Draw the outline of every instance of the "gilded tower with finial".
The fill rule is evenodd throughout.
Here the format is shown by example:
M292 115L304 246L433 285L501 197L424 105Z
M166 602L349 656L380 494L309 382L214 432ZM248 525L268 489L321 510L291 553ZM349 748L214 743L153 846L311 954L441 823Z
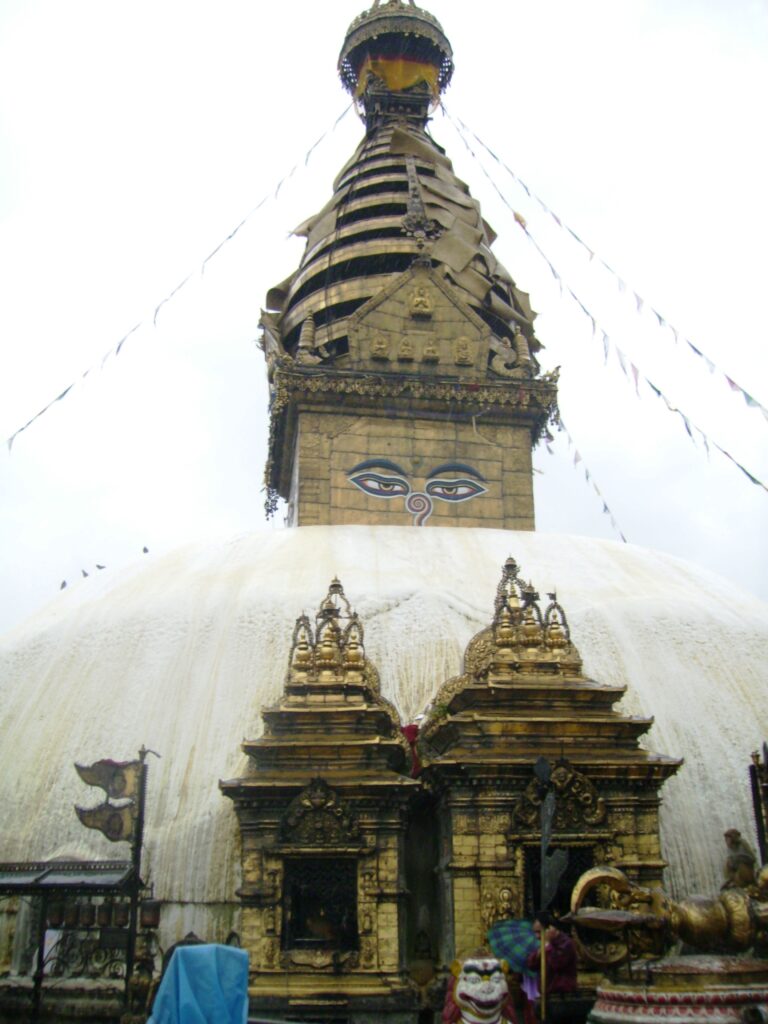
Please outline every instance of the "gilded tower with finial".
M411 2L376 2L349 27L339 58L341 82L353 96L365 124L365 138L336 179L329 203L295 230L308 241L299 269L269 293L260 325L270 384L271 431L266 478L269 510L274 511L279 496L287 500L290 525L360 524L469 526L534 529L531 451L556 413L555 375L541 375L530 301L491 252L494 235L465 184L457 178L446 155L427 130L430 113L452 78L452 49L437 19Z

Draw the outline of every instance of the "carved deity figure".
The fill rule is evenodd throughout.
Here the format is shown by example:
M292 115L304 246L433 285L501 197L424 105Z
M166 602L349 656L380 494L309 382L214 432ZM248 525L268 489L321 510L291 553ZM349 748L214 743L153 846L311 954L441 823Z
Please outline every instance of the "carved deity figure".
M498 918L498 911L496 898L490 890L485 890L482 895L481 902L481 919L485 932L495 923Z
M422 285L417 287L412 295L410 302L410 316L416 319L427 319L431 318L434 308L434 304L427 291L426 287Z
M463 366L471 366L474 361L471 341L463 336L456 339L454 346L454 361L456 365Z
M440 359L440 355L439 350L435 342L430 340L425 344L422 355L422 361L428 363L438 363Z
M390 344L388 339L383 335L380 334L375 336L371 342L371 358L375 360L386 361L390 359Z
M499 890L498 907L498 920L507 920L516 917L515 908L515 895L512 889L508 887L504 887Z
M398 360L409 362L414 360L415 356L415 351L413 341L406 336L401 341L398 350Z
M455 960L451 967L452 978L450 978L442 1018L444 1024L516 1024L507 981L508 967L506 961L497 959L488 953L483 951L467 958L462 962Z
M734 828L729 828L724 834L727 852L724 868L724 874L725 880L721 889L739 888L743 889L755 884L756 855L749 845L742 837L740 831Z

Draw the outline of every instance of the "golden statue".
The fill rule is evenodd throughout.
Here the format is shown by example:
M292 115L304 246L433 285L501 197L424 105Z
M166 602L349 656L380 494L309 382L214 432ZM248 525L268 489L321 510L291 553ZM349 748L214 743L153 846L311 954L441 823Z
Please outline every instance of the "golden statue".
M410 304L410 314L412 318L419 319L431 319L434 309L434 304L425 286L421 285L416 288L411 297Z
M374 337L371 343L371 359L386 361L390 359L390 342L382 333Z
M422 355L422 361L426 363L438 363L440 360L440 353L438 348L434 341L430 340L425 344Z
M754 946L768 942L768 866L761 868L754 885L746 889L732 887L723 889L715 897L691 896L675 902L658 889L649 889L632 882L617 868L602 866L594 868L582 875L573 890L570 914L567 919L573 926L575 940L584 959L601 967L616 966L640 955L660 956L674 941L679 940L702 952L725 953L742 953Z
M401 339L397 355L398 361L413 361L415 357L415 353L413 341L407 336Z
M462 336L457 338L454 344L454 360L456 365L465 366L470 366L474 363L473 348L469 338Z

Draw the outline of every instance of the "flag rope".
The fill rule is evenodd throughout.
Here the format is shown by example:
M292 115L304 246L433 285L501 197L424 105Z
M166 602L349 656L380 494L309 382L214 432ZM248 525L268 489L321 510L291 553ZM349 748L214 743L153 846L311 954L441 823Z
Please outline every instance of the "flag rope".
M74 381L6 439L9 454L17 437L43 416L56 404L65 398L79 382L83 380L94 370L103 368L110 357L119 355L123 347L130 337L151 322L152 327L156 327L159 313L187 284L198 273L194 270L185 277L155 306L151 321L147 319L138 322L109 350L95 363L78 376ZM315 150L338 126L355 104L351 102L331 125L313 144L306 153L302 161L296 163L278 183L274 190L270 190L215 247L202 261L199 272L203 276L207 265L227 243L231 241L251 218L270 200L277 198L283 185L295 174L301 163L306 167Z
M463 143L512 215L516 222L547 266L561 289L572 300L591 323L593 338L599 331L602 335L606 363L608 358L611 341L607 332L600 327L597 319L578 296L564 281L554 265L532 234L525 219L510 203L480 160L462 131L455 124L443 107L443 109L453 124ZM655 396L663 401L669 411L679 416L690 439L695 444L694 431L701 436L707 453L711 445L731 462L755 485L768 492L768 486L753 474L730 453L720 445L714 441L679 408L673 404L654 383L650 381L614 342L613 346L622 372L627 377L627 365L629 365L635 387L636 395L640 397L639 384L641 380L647 385Z
M703 361L711 374L717 373L734 393L740 394L747 406L759 410L768 423L768 408L760 402L750 393L730 376L650 303L636 291L630 287L617 271L583 240L578 233L559 217L522 178L518 175L457 115L455 119L448 111L444 104L440 104L443 112L459 133L459 127L470 134L488 154L554 222L560 230L567 232L574 240L589 256L590 261L596 260L615 280L620 293L631 292L635 302L639 315L647 307L656 319L659 327L670 331L676 343L682 338L689 351Z

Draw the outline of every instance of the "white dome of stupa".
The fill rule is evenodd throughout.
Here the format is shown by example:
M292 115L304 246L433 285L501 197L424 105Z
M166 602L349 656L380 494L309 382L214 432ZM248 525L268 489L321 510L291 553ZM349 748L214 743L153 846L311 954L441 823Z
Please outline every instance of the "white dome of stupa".
M768 734L768 607L720 577L660 552L589 538L485 529L346 526L259 531L222 544L194 545L73 587L0 641L0 702L4 742L0 751L1 860L128 857L128 848L80 825L72 804L97 803L97 791L83 786L71 765L104 759L131 760L143 744L162 755L150 762L144 871L158 898L171 904L162 919L165 944L192 929L209 940L223 939L236 922L240 846L236 815L217 782L242 774L246 762L239 743L260 733L260 712L281 694L296 617L314 612L335 575L364 624L367 655L380 670L383 695L395 703L405 724L421 713L444 681L459 672L466 642L491 621L501 566L510 554L541 593L557 590L587 674L601 683L627 685L624 712L656 718L642 745L686 762L662 790L661 836L669 867L665 886L673 891L713 891L721 884L722 834L728 826L751 832L752 815L747 768L750 754Z

